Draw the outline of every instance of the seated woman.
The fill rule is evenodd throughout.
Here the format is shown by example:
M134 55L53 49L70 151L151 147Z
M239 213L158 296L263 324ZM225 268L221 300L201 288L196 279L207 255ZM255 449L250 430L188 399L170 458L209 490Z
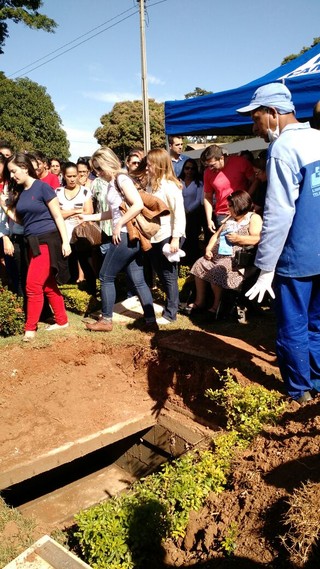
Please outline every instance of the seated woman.
M236 251L244 246L255 245L259 242L262 225L262 220L260 216L252 211L252 200L248 193L242 190L237 190L227 198L229 211L229 215L217 232L212 236L206 248L205 256L198 259L191 269L191 273L195 276L196 296L194 303L187 307L189 315L205 308L207 283L210 283L214 296L213 306L208 311L215 319L219 311L222 289L238 289L242 284L244 277L244 269L234 269L232 261Z

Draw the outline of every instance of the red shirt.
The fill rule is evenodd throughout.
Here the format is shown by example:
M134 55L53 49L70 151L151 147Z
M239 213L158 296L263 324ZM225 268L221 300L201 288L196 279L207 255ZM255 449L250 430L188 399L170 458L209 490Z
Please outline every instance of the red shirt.
M235 191L238 190L247 190L250 184L250 182L254 177L254 172L253 167L248 160L241 156L228 156L225 165L222 170L214 171L207 168L204 173L204 191L207 196L215 194L216 203L215 210L216 215L228 213L227 197Z
M41 181L46 183L52 187L55 191L61 185L59 180L58 176L50 172L48 172L46 176L42 178L41 177Z

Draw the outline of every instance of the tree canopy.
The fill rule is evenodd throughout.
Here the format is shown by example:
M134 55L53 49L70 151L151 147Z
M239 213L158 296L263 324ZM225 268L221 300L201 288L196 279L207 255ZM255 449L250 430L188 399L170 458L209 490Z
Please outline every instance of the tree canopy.
M9 36L7 20L11 20L16 23L22 22L30 28L44 30L52 33L57 25L55 21L38 12L38 9L42 6L43 2L42 0L0 0L0 54L3 54L3 46L5 45L5 41Z
M204 89L197 87L195 87L194 91L185 94L185 99L207 95L213 93L212 91L208 91Z
M56 111L52 101L45 88L26 78L22 78L15 80L10 80L0 73L0 97L1 101L0 116L0 127L1 137L11 142L16 150L40 150L48 156L57 156L66 160L69 156L69 145L65 131L61 128L62 120Z
M313 43L308 47L303 47L298 54L292 54L287 56L282 60L281 65L283 65L297 58L319 43L320 43L320 37L317 37L313 39Z
M100 119L102 126L95 131L94 135L100 145L108 146L123 160L131 148L136 147L143 147L143 139L142 100L135 100L116 103L110 112L102 116ZM165 146L164 119L164 107L163 103L158 103L153 99L149 99L150 131L151 144L152 148Z

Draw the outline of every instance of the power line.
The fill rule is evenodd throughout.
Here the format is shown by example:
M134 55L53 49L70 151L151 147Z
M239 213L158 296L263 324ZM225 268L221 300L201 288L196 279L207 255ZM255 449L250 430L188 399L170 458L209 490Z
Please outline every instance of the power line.
M9 78L24 70L49 57L58 51L59 51L71 44L82 38L86 36L92 32L102 27L121 16L126 13L131 11L134 8L129 8L129 9L122 12L116 16L110 19L96 27L81 35L69 42L61 46L53 51L25 66L16 71L7 77Z
M54 60L58 58L79 46L87 42L91 39L114 27L137 13L139 11L137 11L113 24L91 36L85 40L82 41L59 54L34 67L28 71L28 74L45 65ZM19 76L15 78L19 78L23 76Z
M135 10L134 12L125 17L104 29L94 34L88 38L80 42L59 54L49 59L27 71L28 74L58 58L79 46L89 41L95 37L114 27L119 24L133 16L139 12L139 10ZM52 54L60 50L64 47L73 43L80 38L77 38L55 50L47 55L24 67L12 74L8 76L9 78L23 70L28 68L34 64L46 58ZM125 11L97 27L96 29L117 18L121 15L133 9L133 7ZM148 7L151 7L165 2L168 0L159 0ZM92 30L80 36L88 35ZM16 79L23 77L23 75L16 77Z

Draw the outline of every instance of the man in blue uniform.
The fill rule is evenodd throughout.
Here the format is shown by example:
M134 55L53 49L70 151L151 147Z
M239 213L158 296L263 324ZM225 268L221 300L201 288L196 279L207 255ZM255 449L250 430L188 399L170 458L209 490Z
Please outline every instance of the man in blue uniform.
M310 127L309 123L299 123L296 118L290 91L282 83L271 83L256 90L249 105L238 110L238 112L251 115L254 123L253 132L271 143L268 154L267 171L268 182L261 238L255 264L261 271L259 278L247 295L251 300L257 296L260 303L267 290L274 299L272 285L274 281L277 324L277 353L280 370L289 395L300 403L310 400L315 392L320 391L320 178L320 132Z

